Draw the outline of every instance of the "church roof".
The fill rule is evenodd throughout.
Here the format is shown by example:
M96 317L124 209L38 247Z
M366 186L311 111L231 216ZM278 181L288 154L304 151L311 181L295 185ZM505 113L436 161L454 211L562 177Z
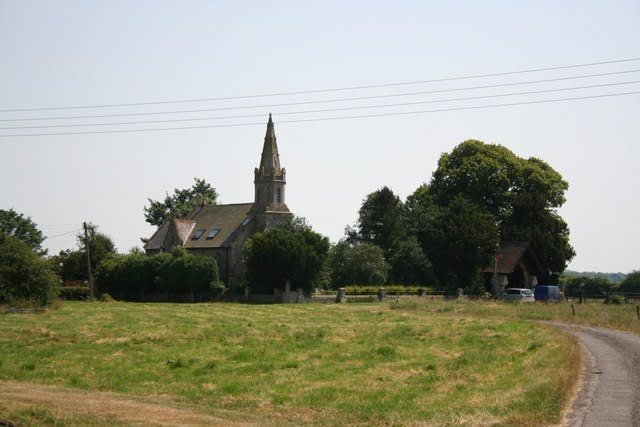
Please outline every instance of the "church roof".
M196 208L191 214L189 218L195 221L195 226L192 232L184 243L184 247L189 248L203 248L224 247L229 245L233 239L233 235L236 230L246 226L251 221L252 215L251 210L254 203L246 203L242 204L213 205Z
M145 250L158 250L163 249L168 236L174 229L180 244L186 248L212 248L228 246L233 239L234 232L247 226L251 222L253 202L243 204L212 205L195 208L189 215L187 219L174 219L163 223L145 246Z

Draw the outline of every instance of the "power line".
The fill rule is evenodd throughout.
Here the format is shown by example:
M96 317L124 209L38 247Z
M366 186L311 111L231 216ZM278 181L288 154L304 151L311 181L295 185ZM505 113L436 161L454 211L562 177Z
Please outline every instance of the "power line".
M485 99L503 97L528 95L576 90L580 90L623 85L638 84L640 80L631 81L580 86L508 93L443 99L398 103L357 106L323 109L295 111L289 112L276 112L277 116L290 115L320 113L378 108L386 108L437 103L441 103ZM0 130L41 129L80 127L113 126L150 124L215 120L240 119L248 118L263 117L264 113L257 114L193 118L138 121L103 123L89 123L73 124L30 126L20 126L0 127Z
M74 230L66 232L51 236L45 236L45 240L47 239L51 239L60 237L64 236L81 231L83 229L78 229Z
M640 57L595 62L547 67L492 73L462 76L457 76L423 80L387 83L372 85L366 85L332 88L258 94L234 96L193 99L171 100L145 102L110 104L101 104L78 106L66 106L8 109L0 110L1 113L12 112L45 111L60 110L123 107L156 105L169 104L233 100L268 97L284 96L345 91L380 88L422 84L450 81L475 79L549 71L587 67L620 63L639 61Z
M120 113L97 115L65 116L28 118L0 119L0 122L31 121L60 120L105 118L126 117L156 115L193 113L236 110L267 108L340 102L357 101L373 99L435 94L442 93L515 86L554 82L615 75L634 73L640 72L640 69L622 71L562 77L546 79L473 86L467 87L449 88L424 91L377 95L319 100L291 102L284 103L242 106L208 108L204 109L163 111L157 112Z
M615 97L640 94L640 91L616 93L544 100L524 101L510 103L455 107L438 109L403 112L376 113L350 116L342 116L317 118L284 120L278 122L282 124L287 123L314 122L337 120L341 120L382 117L390 116L413 115L431 113L482 109L549 103ZM76 132L42 133L0 135L0 137L23 137L46 136L59 136L78 135L101 134L130 133L200 129L231 127L264 126L264 122L260 122L210 125L164 128L129 129L121 130L88 131Z

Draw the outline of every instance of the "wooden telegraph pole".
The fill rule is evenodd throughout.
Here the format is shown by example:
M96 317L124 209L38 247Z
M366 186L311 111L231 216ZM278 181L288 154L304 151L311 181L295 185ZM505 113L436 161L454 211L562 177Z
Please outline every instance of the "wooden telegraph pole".
M87 259L88 284L91 300L95 298L94 291L92 271L91 264L91 260L89 240L88 233L88 227L86 222L83 222L84 236Z

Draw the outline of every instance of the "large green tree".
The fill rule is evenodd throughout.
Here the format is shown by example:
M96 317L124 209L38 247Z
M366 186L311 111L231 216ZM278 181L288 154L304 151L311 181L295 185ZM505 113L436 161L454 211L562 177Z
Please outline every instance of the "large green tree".
M387 186L367 195L359 211L358 226L358 239L363 242L375 244L383 250L386 260L389 261L392 256L393 250L396 246L405 236L405 231L403 219L403 204L399 197L392 192Z
M328 239L315 232L303 221L294 221L281 227L255 234L245 243L244 256L247 267L248 278L252 288L256 292L271 292L275 289L283 290L289 281L292 289L302 288L306 294L311 293L315 284L319 277L327 257L329 246Z
M191 188L185 189L175 189L172 195L167 194L163 201L158 201L148 198L149 206L144 207L145 220L152 225L161 226L167 219L186 217L195 207L216 203L218 194L215 189L203 179L194 178L194 184Z
M433 175L428 191L429 195L437 205L445 206L457 197L462 197L471 202L481 211L492 216L498 228L498 235L501 240L525 240L530 242L534 251L549 274L563 271L576 253L570 244L568 227L557 211L565 202L565 193L568 188L568 184L557 171L545 162L536 158L520 158L503 146L483 143L474 139L459 144L451 153L443 154Z
M37 227L30 217L26 217L12 209L7 210L0 210L0 233L5 235L12 236L24 242L37 253L42 255L46 254L46 250L42 249L41 245L45 238L42 233Z

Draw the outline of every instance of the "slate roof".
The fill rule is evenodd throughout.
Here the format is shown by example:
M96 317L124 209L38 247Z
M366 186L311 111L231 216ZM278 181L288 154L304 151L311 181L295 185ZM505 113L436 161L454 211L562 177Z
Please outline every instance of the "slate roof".
M170 221L165 221L156 231L145 245L144 248L147 250L160 250L162 246L169 229L170 225Z
M166 222L160 226L145 246L145 250L161 250L170 230L174 226L184 248L207 248L226 247L233 239L234 232L248 225L252 218L252 211L253 203L246 203L242 204L212 205L195 208L186 219L176 219ZM212 229L217 229L218 231L213 238L207 238ZM199 234L198 239L194 237Z
M521 260L527 253L530 247L530 243L525 241L509 241L501 243L496 253L497 265L496 273L500 274L512 274ZM535 256L531 253L530 258L532 258L534 265L530 267L538 270L542 270ZM493 273L494 269L493 261L491 264L484 269L484 272L489 273Z
M196 208L188 217L196 222L194 228L188 237L184 242L184 247L189 248L206 248L223 247L228 245L234 232L241 227L247 226L252 215L251 211L254 203L245 203L243 204L213 205ZM207 236L214 228L220 231L211 239L207 239ZM194 239L195 233L199 230L205 230L198 239Z

